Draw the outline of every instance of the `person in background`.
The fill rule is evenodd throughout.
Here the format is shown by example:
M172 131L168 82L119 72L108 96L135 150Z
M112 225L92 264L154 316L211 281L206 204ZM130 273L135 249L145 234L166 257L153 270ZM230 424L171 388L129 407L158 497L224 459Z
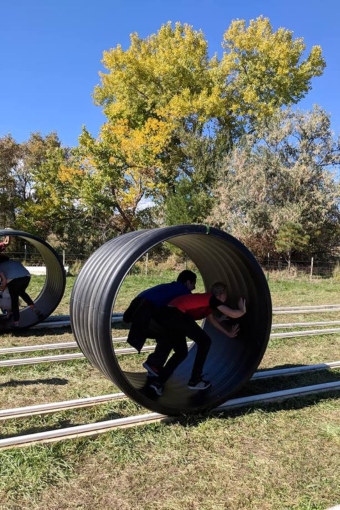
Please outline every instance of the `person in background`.
M2 314L0 317L0 319L9 319L11 316L12 307L11 298L7 287L4 292L0 292L0 307Z
M10 318L11 314L12 305L11 304L11 299L7 288L4 292L0 292L0 308L2 312L0 319L6 319ZM8 246L10 243L10 238L9 236L5 236L0 242L0 253L5 251Z
M157 285L141 292L138 296L133 299L123 316L123 321L131 324L127 342L140 352L147 338L155 338L157 343L155 351L151 354L143 364L143 366L148 372L148 376L157 376L158 370L158 366L162 367L169 353L166 349L165 353L159 341L164 333L154 322L153 317L156 310L167 305L170 301L179 296L189 294L195 289L197 277L195 273L189 270L183 270L178 276L176 281Z
M41 315L40 311L35 306L33 301L26 290L30 282L31 275L27 269L23 266L21 262L10 259L1 253L0 258L0 276L1 280L0 291L4 291L7 287L11 298L12 308L13 327L18 329L19 325L20 314L19 307L19 297L23 299L30 308L39 316Z
M0 240L0 252L6 251L4 250L7 248L10 243L10 238L9 236L5 236L1 242Z
M178 297L169 302L168 306L158 309L154 315L154 320L166 334L159 339L159 348L168 353L173 349L174 353L162 368L158 370L157 377L149 386L158 394L162 396L164 385L179 365L188 356L187 337L197 344L197 351L188 385L190 390L207 390L211 385L210 381L203 380L202 375L204 364L210 348L211 340L209 336L195 321L206 318L215 328L229 338L237 336L239 329L238 323L228 330L214 317L213 312L217 310L227 317L235 319L242 317L246 312L245 300L241 297L238 302L238 309L232 309L224 304L227 298L227 292L226 285L222 282L215 282L211 287L210 292L189 294Z

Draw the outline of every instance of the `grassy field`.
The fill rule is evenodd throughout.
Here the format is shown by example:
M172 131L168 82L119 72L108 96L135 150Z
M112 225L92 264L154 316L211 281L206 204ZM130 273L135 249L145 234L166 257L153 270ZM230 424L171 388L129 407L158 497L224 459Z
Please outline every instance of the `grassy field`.
M340 503L340 391L267 405L260 404L236 411L184 417L175 422L154 424L106 433L101 435L15 449L0 450L0 510L38 509L127 510L223 510L276 509L323 510ZM0 368L0 409L120 392L85 360ZM1 422L1 438L148 412L128 399L89 408L9 420ZM271 340L259 368L271 368L340 360L340 336L336 334ZM274 306L329 304L340 303L340 284L330 280L305 281L269 279ZM297 376L249 382L241 394L256 394L299 386L340 380L340 370L326 370ZM69 328L64 329L27 331L19 335L5 334L0 337L1 347L64 342L74 340ZM125 280L114 309L121 312L137 292L160 281L158 277L131 276ZM339 312L333 314L274 316L274 323L339 319ZM55 313L60 314L68 313L69 296L75 279L69 276L64 297ZM122 366L131 368L139 367L146 355L122 356ZM44 279L37 277L31 283L31 294L37 295ZM117 337L127 332L118 324L113 333ZM21 357L36 356L39 352L20 355ZM6 355L1 359L10 359L19 355Z

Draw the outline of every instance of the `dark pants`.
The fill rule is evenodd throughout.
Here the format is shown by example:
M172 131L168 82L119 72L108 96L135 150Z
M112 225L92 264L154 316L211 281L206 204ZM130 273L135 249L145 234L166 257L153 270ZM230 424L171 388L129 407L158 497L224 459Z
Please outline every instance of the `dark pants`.
M156 308L154 304L145 298L136 297L130 304L128 308L124 313L123 317L123 321L127 323L131 323L130 329L128 335L127 342L140 352L147 338L154 339L158 342L158 338L164 333L157 323L156 324L152 318ZM164 361L159 363L152 362L150 363L156 366L163 366L168 356L169 352L165 357Z
M159 335L149 335L149 338L155 338L156 342L156 346L154 352L150 353L146 360L149 365L155 367L159 370L164 366L169 356L172 349L172 343L166 337L164 333L163 335L157 334Z
M159 373L159 381L164 384L170 377L178 366L188 356L188 351L186 338L193 340L197 346L197 351L190 379L195 382L201 378L205 361L211 345L211 339L195 321L193 318L174 307L161 307L154 315L154 319L167 334L159 338L155 352L159 359L167 357L172 349L174 352Z
M25 301L27 305L34 305L33 301L27 293L26 290L30 282L30 276L23 276L25 277L16 278L10 281L7 285L11 299L12 305L13 321L18 322L20 317L19 306L19 296Z

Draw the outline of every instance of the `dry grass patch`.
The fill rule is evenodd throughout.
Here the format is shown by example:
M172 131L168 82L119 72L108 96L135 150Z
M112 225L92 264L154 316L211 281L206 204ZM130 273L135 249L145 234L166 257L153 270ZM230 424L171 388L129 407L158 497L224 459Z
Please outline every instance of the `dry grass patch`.
M5 494L8 510L13 509L20 500L21 508L44 509L48 510L65 509L101 510L105 508L121 510L145 510L153 508L160 510L267 509L323 509L340 499L340 490L338 485L340 428L339 400L316 398L296 407L291 403L235 413L185 419L178 423L153 425L109 433L97 438L69 441L59 445L34 446L28 450L5 451L5 470L12 455L23 469L10 488L16 490L16 502L11 496L11 490ZM56 463L50 480L42 462L38 463L36 476L40 477L41 490L29 491L27 484L27 460L40 457L50 464L52 458L56 457Z

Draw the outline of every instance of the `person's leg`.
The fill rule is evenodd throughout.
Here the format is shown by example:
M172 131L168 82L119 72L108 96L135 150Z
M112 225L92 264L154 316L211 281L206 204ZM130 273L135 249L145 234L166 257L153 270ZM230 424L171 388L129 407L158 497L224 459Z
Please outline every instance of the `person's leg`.
M147 333L147 338L156 340L156 346L154 352L150 353L146 360L143 364L143 366L148 372L148 377L157 377L160 369L164 366L169 356L172 349L171 337L169 337L168 332L163 328L151 317Z
M29 276L25 276L25 277L18 278L13 280L17 282L17 287L19 290L19 295L26 303L28 305L32 308L34 308L34 302L26 291L27 288L30 282L30 278Z
M195 383L199 382L202 378L203 367L207 357L211 344L211 340L207 333L189 316L185 315L182 320L182 326L186 336L195 342L197 346L197 350L190 379L190 383Z
M202 379L203 368L211 345L211 340L209 336L200 328L200 333L195 333L194 337L188 337L195 341L197 346L197 350L194 362L190 379L190 383L195 383Z
M19 289L17 288L16 279L10 281L7 285L9 293L11 298L12 308L12 313L13 321L15 325L18 325L19 320L20 316L19 307L19 298L20 286L19 284Z
M158 380L160 384L164 384L170 377L182 361L187 357L188 353L188 349L187 345L186 338L182 333L182 335L178 334L172 339L171 344L172 348L174 351L173 355L169 358L165 365L159 372Z
M157 377L153 377L150 384L150 388L158 394L159 396L163 394L163 388L165 383L174 372L178 366L188 355L188 349L186 339L186 337L177 333L177 336L173 336L171 338L161 338L159 341L159 349L163 356L168 354L173 348L174 352L173 355L168 360L165 365L155 372L154 373ZM144 368L147 368L144 363Z
M167 360L169 356L172 349L172 344L170 340L163 336L156 338L156 346L154 352L150 353L146 360L146 364L157 369L158 370L163 367Z
M162 335L158 335L157 354L159 353L159 360L163 362L169 354L172 349L175 351L166 363L158 372L158 376L150 385L158 395L162 394L164 384L170 377L178 366L187 356L188 350L186 342L186 338L180 326L181 321L180 320L184 314L175 308L169 307L163 307L155 312L153 318L158 327L163 333Z
M151 326L156 333L157 345L153 356L148 358L150 362L153 361L154 365L159 367L163 367L160 377L164 383L172 374L177 367L186 357L188 352L187 348L185 335L183 335L183 328L181 322L182 317L184 314L176 308L166 306L155 310ZM174 351L173 355L169 358L172 348Z

